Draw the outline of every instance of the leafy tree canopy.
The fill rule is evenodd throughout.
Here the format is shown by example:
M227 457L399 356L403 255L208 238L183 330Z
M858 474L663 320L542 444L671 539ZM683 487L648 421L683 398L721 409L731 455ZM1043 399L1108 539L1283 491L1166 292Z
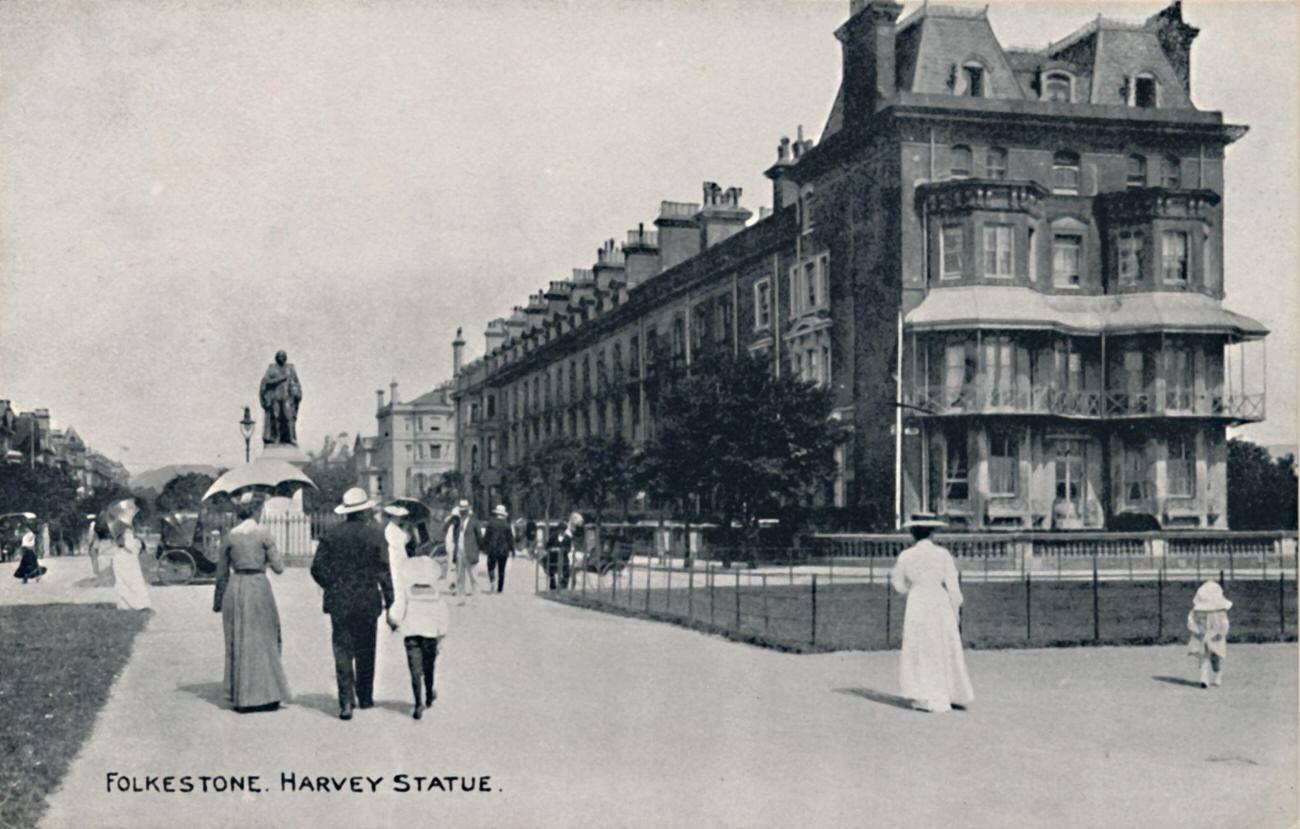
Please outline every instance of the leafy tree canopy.
M1274 460L1263 447L1246 440L1234 438L1228 442L1227 478L1228 494L1228 522L1231 530L1297 529L1297 477L1294 457L1290 455Z

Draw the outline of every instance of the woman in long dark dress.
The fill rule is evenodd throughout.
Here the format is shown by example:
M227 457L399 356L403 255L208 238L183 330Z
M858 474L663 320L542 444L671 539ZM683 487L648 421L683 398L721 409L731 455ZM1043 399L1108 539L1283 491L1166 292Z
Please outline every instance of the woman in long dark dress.
M225 645L224 687L227 698L236 710L273 709L291 696L281 661L281 629L275 598L265 571L268 566L278 574L284 571L284 563L271 535L253 519L258 505L252 497L246 496L237 503L237 515L242 521L229 532L222 544L217 564L217 580L213 610L222 613Z

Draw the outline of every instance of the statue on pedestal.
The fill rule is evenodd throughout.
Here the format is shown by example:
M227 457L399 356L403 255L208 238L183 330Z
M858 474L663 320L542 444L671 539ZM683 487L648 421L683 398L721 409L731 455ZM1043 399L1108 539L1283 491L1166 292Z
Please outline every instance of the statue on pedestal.
M298 409L302 396L301 386L293 365L287 362L287 353L282 350L276 353L274 363L268 366L260 385L260 402L264 412L263 425L263 445L297 445L296 424Z

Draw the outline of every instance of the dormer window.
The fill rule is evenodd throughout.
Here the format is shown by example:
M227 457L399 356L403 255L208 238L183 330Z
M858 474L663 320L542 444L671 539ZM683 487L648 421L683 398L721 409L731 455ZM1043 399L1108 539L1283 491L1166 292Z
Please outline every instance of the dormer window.
M1170 189L1177 189L1181 187L1181 163L1180 159L1170 156L1163 159L1161 174L1161 186Z
M1140 155L1135 154L1129 156L1127 160L1126 186L1130 188L1141 187L1146 186L1147 174L1147 168L1146 159Z
M1071 151L1061 151L1054 154L1052 172L1052 188L1054 192L1061 194L1079 194L1079 155Z
M1158 106L1158 85L1154 76L1150 74L1139 74L1133 80L1129 93L1129 105L1138 108L1154 108Z
M971 149L967 146L958 145L951 148L950 155L950 171L949 178L954 179L965 179L971 176L972 157Z
M1044 76L1041 94L1041 100L1052 102L1072 102L1073 96L1073 77L1066 72L1049 72Z
M963 95L970 97L985 97L985 70L982 64L975 62L968 62L962 66L962 75L964 82Z

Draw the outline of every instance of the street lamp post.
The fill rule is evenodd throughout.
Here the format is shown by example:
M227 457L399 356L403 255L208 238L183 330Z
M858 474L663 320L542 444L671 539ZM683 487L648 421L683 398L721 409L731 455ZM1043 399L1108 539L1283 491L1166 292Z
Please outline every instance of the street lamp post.
M245 406L243 414L243 419L239 422L241 433L244 439L245 445L245 463L250 462L251 440L255 426L255 421L251 418L250 407Z

